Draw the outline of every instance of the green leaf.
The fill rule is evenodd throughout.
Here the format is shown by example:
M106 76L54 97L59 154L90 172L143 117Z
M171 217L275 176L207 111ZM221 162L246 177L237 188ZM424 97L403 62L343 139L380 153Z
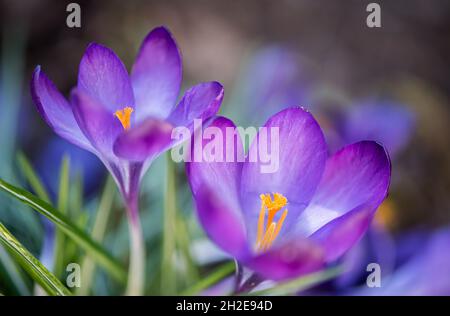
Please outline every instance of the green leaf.
M20 264L41 287L50 295L55 295L62 296L71 295L71 292L50 272L46 269L44 265L29 252L0 222L0 241L12 254Z
M92 232L92 236L96 241L101 242L103 239L106 231L106 227L109 219L114 200L115 194L115 185L113 179L109 176L102 194L95 221ZM93 260L87 256L82 260L82 269L81 273L83 276L83 281L82 285L78 290L76 294L83 296L88 295L91 289L91 285L93 278L95 270L95 264Z
M335 267L329 269L314 273L309 274L296 279L285 282L268 289L261 290L243 294L244 295L253 295L257 296L262 295L287 295L302 291L324 282L332 279L338 276L342 271L342 267Z
M83 177L81 173L76 173L74 178L75 178L74 182L72 183L71 184L70 201L69 210L69 217L73 219L77 219L85 213L82 212L84 203L83 196L84 189L83 184Z
M89 212L83 210L84 206L83 195L83 186L82 177L80 173L76 173L73 182L71 177L70 186L69 201L68 210L66 213L68 218L79 227L87 227L90 216ZM64 252L64 256L65 262L78 262L80 254L78 245L71 240L67 240Z
M176 273L173 264L173 255L176 250L176 240L174 232L176 231L176 189L174 169L173 163L168 153L166 160L166 187L164 199L164 215L162 247L161 272L161 293L164 295L175 295L177 286L176 279Z
M30 206L53 222L70 238L86 251L115 278L124 284L126 280L126 273L122 266L117 261L86 233L77 226L71 223L67 217L59 212L48 203L43 201L27 191L12 185L0 179L0 188L14 197L23 203Z
M23 271L17 264L3 246L0 245L0 268L2 265L5 270L6 275L0 275L0 277L3 277L3 282L6 282L5 278L9 279L13 285L17 290L17 294L27 296L31 294L24 279L25 275L23 275Z
M62 214L66 215L67 211L69 195L70 160L68 156L65 155L62 161L60 171L59 188L58 193L57 208ZM59 277L63 274L64 266L65 242L65 237L63 231L59 228L57 228L55 238L55 242L54 271L55 275Z
M37 196L41 199L47 202L51 202L50 201L49 195L42 182L39 178L30 162L22 152L17 153L17 159L19 167L25 178Z
M190 296L199 294L199 292L210 287L223 279L235 271L236 267L236 263L232 261L226 263L222 265L213 272L191 287L187 289L180 294L183 296Z
M197 281L199 277L199 273L194 261L190 252L190 245L191 239L189 230L187 226L184 218L177 214L176 221L176 230L177 234L175 234L176 238L177 245L179 248L184 258L186 266L186 276L184 277L185 285L189 285Z

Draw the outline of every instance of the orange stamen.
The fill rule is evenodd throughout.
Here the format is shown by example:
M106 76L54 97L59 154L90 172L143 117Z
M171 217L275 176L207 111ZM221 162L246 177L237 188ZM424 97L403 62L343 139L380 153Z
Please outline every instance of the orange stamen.
M261 202L261 208L258 220L257 233L256 244L256 248L260 251L269 249L278 235L285 219L287 215L287 210L284 211L277 224L274 220L277 213L287 204L287 200L282 194L278 193L273 193L273 200L270 194L260 194ZM266 208L267 210L267 222L265 225Z
M270 240L271 239L276 227L276 223L272 223L269 228L266 232L262 241L260 245L259 250L263 250L263 251L268 249L268 244Z
M131 115L134 110L132 107L125 107L125 108L121 110L117 110L114 114L119 120L121 123L124 129L127 130L130 128L131 124Z
M265 217L265 204L263 203L261 203L261 208L258 221L257 238L257 245L259 246L261 242L261 240L263 236L264 227ZM262 195L260 196L262 200L264 199L264 195Z
M274 241L278 235L280 231L284 221L287 215L288 211L287 208L283 213L276 225L276 229L271 238L268 244L268 248L270 248L272 245Z

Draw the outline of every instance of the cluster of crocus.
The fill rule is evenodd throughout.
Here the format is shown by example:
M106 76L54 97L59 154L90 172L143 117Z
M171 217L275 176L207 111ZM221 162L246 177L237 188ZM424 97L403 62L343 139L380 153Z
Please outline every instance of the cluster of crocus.
M329 157L326 143L320 127L311 114L299 107L286 109L272 116L263 127L279 129L279 170L271 174L260 173L259 162L233 162L187 163L187 172L201 224L208 235L218 246L263 278L278 280L288 279L320 269L326 264L336 260L356 243L368 228L376 210L387 195L390 179L390 160L384 148L376 142L364 141L348 145ZM213 119L211 125L223 130L234 125L232 121L222 117ZM243 147L237 134L232 146ZM259 134L250 147L257 146ZM227 150L227 142L224 143L223 153Z
M223 87L217 82L201 83L188 90L177 106L175 106L181 86L182 74L181 57L177 46L169 31L161 26L151 31L143 41L130 75L124 65L111 49L95 43L89 45L80 63L77 86L72 90L70 101L66 99L38 66L34 72L31 85L32 96L39 112L44 119L57 134L74 144L95 154L104 164L116 181L127 207L130 225L131 249L129 283L128 294L140 294L144 283L143 269L144 249L138 211L138 195L140 179L155 158L164 151L177 144L170 137L174 126L185 126L193 129L193 119L207 119L216 114L223 97Z
M356 243L367 229L377 208L387 195L390 178L390 161L383 146L371 141L362 141L345 147L330 157L322 131L312 115L303 109L297 107L283 110L270 118L264 127L279 129L280 168L273 174L262 174L259 162L240 162L239 158L231 162L193 162L187 164L187 172L201 223L211 239L245 266L255 271L256 275L273 280L281 280L298 276L319 269L338 258ZM171 139L173 126L186 126L192 129L194 119L209 120L209 125L224 130L235 125L224 117L215 117L223 97L223 87L216 82L202 83L188 90L175 108L181 84L181 59L176 43L164 27L155 29L145 38L130 75L121 61L109 48L96 44L90 44L80 63L77 86L72 90L70 101L66 100L39 67L35 69L31 86L33 98L40 114L58 135L98 156L115 179L127 207L130 225L131 249L129 283L129 294L140 294L143 286L143 260L144 248L138 214L138 195L140 179L155 158L184 139ZM242 142L236 133L233 145L239 147L235 154L242 150ZM256 145L261 135L257 135L251 147ZM224 153L229 144L224 141Z

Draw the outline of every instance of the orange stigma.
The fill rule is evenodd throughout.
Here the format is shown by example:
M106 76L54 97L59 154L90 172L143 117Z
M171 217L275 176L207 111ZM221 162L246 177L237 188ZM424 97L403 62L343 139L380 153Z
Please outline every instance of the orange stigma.
M256 243L256 247L257 251L265 251L269 249L278 235L280 231L284 221L287 215L288 211L286 208L277 222L274 222L274 218L277 213L287 204L287 200L282 194L278 193L273 193L273 200L270 194L267 194L260 194L261 202L261 209L258 220L257 236ZM265 225L266 210L267 208L267 222Z
M131 115L134 110L132 107L125 107L125 108L121 110L117 110L114 114L114 116L116 116L121 123L124 129L127 130L129 129L131 124L130 119L131 119Z

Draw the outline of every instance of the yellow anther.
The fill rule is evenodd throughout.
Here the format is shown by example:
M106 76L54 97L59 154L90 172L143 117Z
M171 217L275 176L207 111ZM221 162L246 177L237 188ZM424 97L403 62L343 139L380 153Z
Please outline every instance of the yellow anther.
M285 210L277 223L274 222L274 219L278 211L279 211L287 204L287 200L282 194L278 193L273 193L273 200L270 194L260 194L261 202L261 208L258 220L257 232L256 247L259 251L263 251L269 249L278 235L280 231L284 221L287 215L287 210ZM266 208L267 210L267 222L265 225Z
M117 110L114 114L119 120L121 123L124 129L127 130L130 128L131 122L131 115L134 110L132 107L125 107L125 108L121 110Z

